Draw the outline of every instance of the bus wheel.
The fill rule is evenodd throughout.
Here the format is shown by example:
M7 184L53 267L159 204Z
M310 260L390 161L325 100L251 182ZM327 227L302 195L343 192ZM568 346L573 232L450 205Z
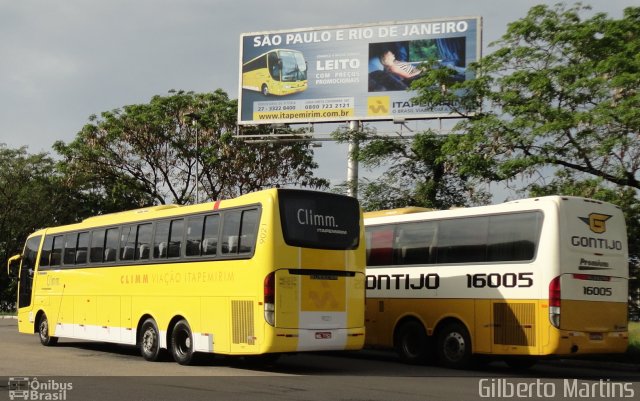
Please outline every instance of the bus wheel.
M437 352L439 361L441 365L448 368L460 369L469 368L472 354L470 337L466 328L461 324L456 322L448 324L440 330L437 336Z
M43 313L40 318L38 324L38 331L40 342L45 346L52 346L56 344L58 340L58 337L53 337L49 335L49 324L47 316Z
M177 322L172 331L171 338L171 352L175 361L182 365L188 365L193 361L194 348L192 332L189 325L186 320L181 320Z
M160 356L160 337L156 322L151 318L147 318L144 322L141 329L140 344L140 348L141 354L146 361L158 361Z
M261 88L261 91L262 95L267 96L270 94L268 86L265 84L263 84Z
M422 324L416 321L410 321L401 325L395 335L394 344L396 351L403 362L411 364L418 364L423 362L427 359L430 349L427 335Z

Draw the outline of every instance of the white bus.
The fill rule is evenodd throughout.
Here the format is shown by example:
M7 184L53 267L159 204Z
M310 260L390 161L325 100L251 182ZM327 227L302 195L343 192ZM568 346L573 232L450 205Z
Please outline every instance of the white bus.
M550 196L514 201L498 205L437 211L428 211L411 208L365 213L367 256L366 346L375 347L394 347L405 362L417 363L434 356L446 367L466 368L474 355L496 355L515 367L529 367L542 356L551 356L625 352L628 340L627 302L628 274L628 253L625 221L622 211L612 204L578 197Z

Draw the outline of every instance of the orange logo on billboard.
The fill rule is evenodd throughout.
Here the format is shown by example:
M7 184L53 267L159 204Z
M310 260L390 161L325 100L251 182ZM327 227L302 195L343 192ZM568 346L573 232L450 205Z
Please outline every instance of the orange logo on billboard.
M600 234L606 232L606 221L612 217L611 215L602 214L598 213L592 213L587 217L579 217L580 220L587 224L592 232Z
M368 97L368 115L377 116L385 116L390 114L390 96L375 96L373 97Z

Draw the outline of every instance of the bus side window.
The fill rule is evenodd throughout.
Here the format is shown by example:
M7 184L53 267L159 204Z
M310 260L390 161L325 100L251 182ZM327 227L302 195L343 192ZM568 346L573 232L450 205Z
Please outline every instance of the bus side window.
M242 216L239 239L238 249L238 253L252 253L255 246L259 214L257 209L243 211Z
M394 226L385 226L383 227L372 227L367 230L367 241L370 241L369 251L367 253L367 266L378 266L391 265L393 262L393 248Z
M137 250L135 258L137 260L145 260L149 259L150 255L150 248L152 229L152 223L147 223L138 225L137 236Z
M87 253L89 242L89 232L82 232L78 234L78 240L76 252L75 257L75 264L87 264Z
M167 257L172 258L180 257L181 248L184 228L184 220L182 219L171 220L170 239L169 244L167 252Z
M167 245L170 227L170 221L160 221L156 223L156 227L154 237L153 259L158 259L167 258Z
M119 259L125 261L134 259L136 242L136 225L128 225L123 227L121 232L120 239L120 244Z
M62 250L64 237L61 235L53 237L53 242L50 260L50 266L52 267L56 266L60 266L62 257Z
M75 263L76 252L78 233L69 233L64 236L64 248L63 265L74 265Z
M400 225L396 231L397 237L395 243L395 248L396 264L426 264L433 263L433 258L431 254L433 250L434 239L436 230L436 223L427 221L422 222L408 223Z
M202 245L202 254L204 255L215 256L217 253L218 240L220 220L220 216L218 214L214 215L210 215L205 217L204 231Z
M488 224L489 220L487 216L479 217L453 219L440 221L439 225L440 233L438 237L437 263L479 263L487 261L487 246Z
M491 216L489 228L488 257L488 261L526 261L534 258L540 225L541 218L539 212L529 212L527 213L511 214Z
M223 218L222 243L221 254L236 254L238 250L237 246L238 244L238 237L240 229L241 215L241 211L229 211L224 213Z
M114 262L116 259L117 249L118 251L119 229L117 228L113 228L106 230L106 235L104 255L104 262Z
M90 263L102 263L105 255L104 248L105 238L105 234L106 230L102 229L103 230L94 230L91 237L90 258Z
M203 234L204 222L204 216L194 216L187 219L186 248L186 256L200 256L201 252L201 247Z
M39 264L40 268L50 266L53 241L53 237L51 236L46 236L44 242L41 253L40 258Z

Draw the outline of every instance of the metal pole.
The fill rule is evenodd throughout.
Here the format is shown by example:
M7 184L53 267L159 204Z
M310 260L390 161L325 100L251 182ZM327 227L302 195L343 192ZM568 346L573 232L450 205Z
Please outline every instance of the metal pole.
M348 160L347 173L348 195L357 198L358 192L358 165L357 154L359 150L359 142L356 133L360 128L360 121L349 121L349 127L350 131Z
M197 121L195 118L192 123L195 129L195 148L196 152L195 167L195 178L196 204L200 203L199 202L199 157L198 130Z

